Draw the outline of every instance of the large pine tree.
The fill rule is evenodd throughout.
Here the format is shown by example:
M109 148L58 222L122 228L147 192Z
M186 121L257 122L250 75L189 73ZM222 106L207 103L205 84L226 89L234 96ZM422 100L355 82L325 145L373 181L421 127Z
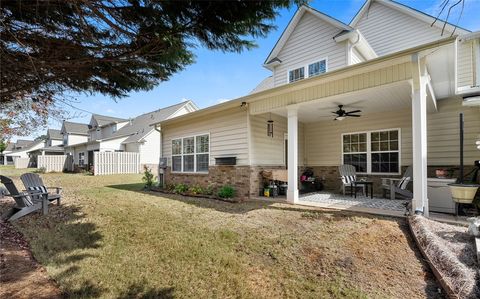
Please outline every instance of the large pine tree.
M169 1L147 0L3 0L0 7L1 89L1 106L4 122L6 113L15 113L16 104L26 105L37 115L48 115L50 106L65 92L97 92L115 97L125 96L130 91L150 89L195 61L192 48L201 46L216 50L239 52L255 46L255 38L265 36L275 27L271 24L279 9L304 2L299 0L245 1Z

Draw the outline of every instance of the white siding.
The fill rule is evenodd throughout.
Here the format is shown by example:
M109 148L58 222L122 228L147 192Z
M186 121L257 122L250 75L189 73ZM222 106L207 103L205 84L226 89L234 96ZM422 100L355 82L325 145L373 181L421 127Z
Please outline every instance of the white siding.
M144 142L139 145L140 161L141 164L158 164L160 155L160 134L158 131L154 130L144 138Z
M412 163L411 109L401 111L395 111L364 115L360 118L356 119L351 118L341 122L325 121L305 124L306 144L306 161L308 166L335 166L341 164L341 133L397 128L401 128L401 165L408 165ZM462 107L460 98L453 98L438 101L438 111L427 115L428 128L428 165L459 165L459 159L458 147L459 139L458 114L463 111L465 115L465 163L472 166L475 159L479 159L478 151L475 150L475 139L480 133L480 108L474 108Z
M67 145L73 145L81 143L87 142L88 137L87 136L72 134L68 134L68 138Z
M63 143L63 141L61 140L50 140L50 146L55 146L64 144Z
M346 58L346 42L338 44L332 38L342 31L342 30L322 20L307 11L302 17L282 49L277 56L283 63L274 69L274 85L277 86L287 83L287 74L289 70L304 66L328 57L327 66L328 71L334 70L343 67L347 65ZM307 69L305 73L307 76Z
M247 117L247 112L239 108L235 108L215 113L199 118L195 118L191 117L187 120L169 125L162 125L162 137L163 135L162 146L163 156L171 159L171 149L172 139L200 134L210 133L210 165L215 165L215 157L224 156L237 156L237 165L248 165Z
M252 143L251 164L254 166L282 166L286 165L285 156L285 144L284 146L285 135L288 132L287 127L287 118L272 114L271 118L274 122L274 134L273 138L267 136L267 121L271 116L268 114L250 116L251 133ZM304 166L304 125L299 122L299 165Z
M100 142L100 151L114 151L125 150L125 146L123 145L122 144L123 141L129 137L123 137L121 138L113 139Z
M447 31L442 38L441 34L441 30L435 27L431 27L430 24L386 6L375 1L370 7L369 11L365 13L357 24L356 28L360 30L377 54L380 56L406 49L430 42L449 36Z

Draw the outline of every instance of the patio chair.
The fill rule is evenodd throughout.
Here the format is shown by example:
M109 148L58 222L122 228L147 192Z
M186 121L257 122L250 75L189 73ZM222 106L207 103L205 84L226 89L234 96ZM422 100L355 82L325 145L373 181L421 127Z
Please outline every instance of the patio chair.
M342 194L345 195L346 191L346 187L348 187L352 188L352 185L351 183L357 180L357 177L355 167L352 165L344 164L346 165L340 165L339 168L340 178L342 182L341 187ZM365 185L359 185L353 188L361 188L363 191L364 196L365 194Z
M1 219L10 221L14 220L38 210L42 210L44 215L48 213L48 204L47 193L42 193L36 192L32 193L28 192L22 192L20 193L11 179L7 177L0 175L0 182L5 186L9 193L8 196L11 196L15 201L15 205L9 210L3 214L2 213Z
M383 197L386 198L388 192L390 199L395 199L398 197L402 199L413 199L413 193L409 190L407 188L410 182L413 181L413 170L412 166L408 166L405 172L401 178L382 178Z
M27 191L32 192L48 193L48 200L51 202L56 200L58 205L60 205L61 198L62 188L58 187L46 187L41 178L38 174L32 173L25 173L20 176L20 180L21 179ZM48 189L56 189L55 193L48 192Z

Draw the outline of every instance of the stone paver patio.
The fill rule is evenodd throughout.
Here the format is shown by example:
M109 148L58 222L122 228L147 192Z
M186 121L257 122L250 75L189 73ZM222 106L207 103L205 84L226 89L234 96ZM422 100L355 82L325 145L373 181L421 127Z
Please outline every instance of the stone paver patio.
M371 199L370 197L361 196L357 196L357 198L352 197L348 195L337 194L328 192L318 192L314 193L311 193L300 195L300 201L332 205L339 205L347 207L358 207L372 209L376 209L398 211L405 212L405 204L409 200L393 200L373 197L375 198Z

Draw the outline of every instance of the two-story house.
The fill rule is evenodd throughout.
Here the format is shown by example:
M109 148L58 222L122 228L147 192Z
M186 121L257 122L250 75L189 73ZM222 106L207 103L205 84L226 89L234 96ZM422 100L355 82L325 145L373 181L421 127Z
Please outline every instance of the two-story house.
M94 152L134 152L140 154L140 165L149 165L155 172L158 167L160 153L159 134L152 125L157 122L162 120L192 112L199 109L192 101L186 101L181 103L143 114L134 118L129 119L125 119L95 114L92 115L88 126L87 136L87 140L71 145L65 147L67 153L73 155L73 160L75 165L89 168L93 163Z
M422 12L392 1L368 0L348 25L306 5L299 8L262 66L272 71L272 75L264 80L248 95L182 116L165 120L156 125L162 136L162 157L168 161L165 177L166 183L233 185L237 190L237 196L242 199L258 196L262 187L261 170L285 170L288 183L287 200L293 203L301 202L299 173L307 167L312 168L316 176L322 179L327 190L338 190L340 185L338 165L349 164L355 166L357 172L371 179L377 189L381 177L401 175L407 166L413 165L414 209L428 213L427 176L439 167L455 167L459 165L458 144L458 118L461 111L465 118L465 163L471 166L480 155L475 146L475 139L480 133L480 61L479 34L447 23L442 36L444 22Z

